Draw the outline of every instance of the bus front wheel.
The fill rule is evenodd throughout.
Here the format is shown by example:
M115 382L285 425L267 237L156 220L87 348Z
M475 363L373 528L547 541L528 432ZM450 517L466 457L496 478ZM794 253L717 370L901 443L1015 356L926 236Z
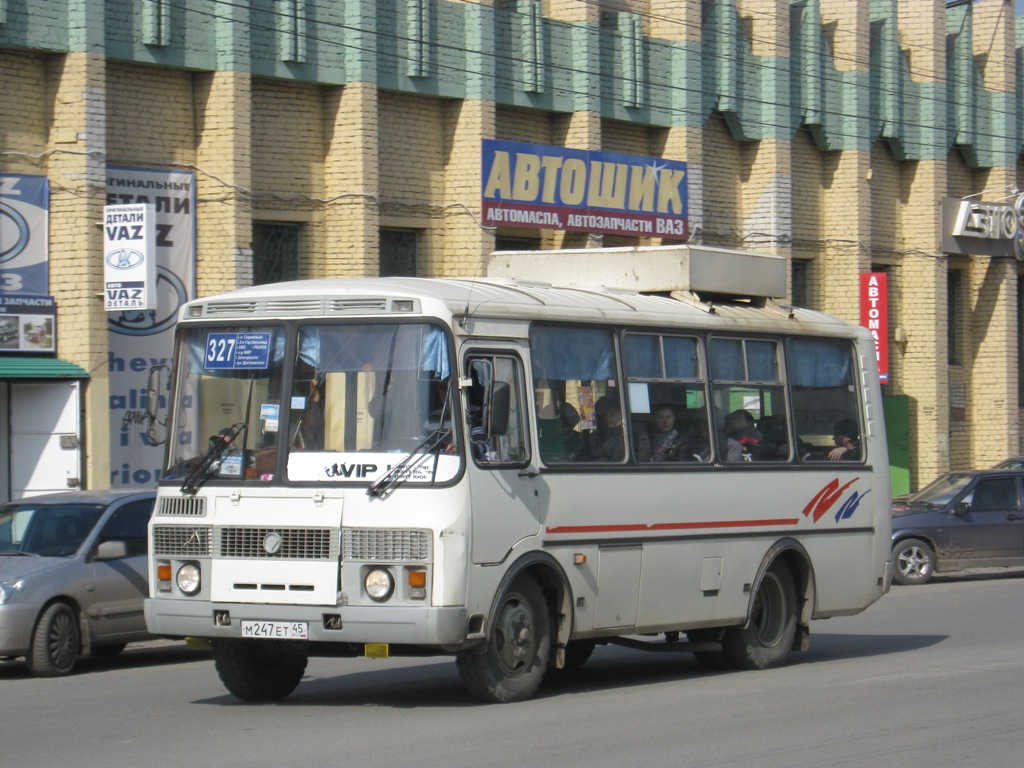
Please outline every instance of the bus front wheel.
M498 605L493 628L484 649L461 651L457 657L457 665L461 679L468 692L477 699L490 703L506 703L529 699L539 687L550 661L552 651L551 620L550 613L541 588L533 578L521 577L512 584Z
M304 674L308 660L307 656L290 651L284 643L277 641L213 640L210 645L217 672L223 684L232 695L244 701L271 701L283 699L296 688Z
M782 563L776 562L768 569L758 587L754 599L750 620L745 628L733 627L725 630L722 641L723 654L730 664L737 669L764 669L784 664L796 636L798 612L795 584L791 573Z

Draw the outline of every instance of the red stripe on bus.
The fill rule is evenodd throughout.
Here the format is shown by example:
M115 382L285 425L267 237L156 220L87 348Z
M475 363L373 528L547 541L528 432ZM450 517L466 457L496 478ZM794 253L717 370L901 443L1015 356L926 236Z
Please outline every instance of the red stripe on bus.
M754 527L781 526L793 526L799 522L799 518L787 518L785 519L713 521L646 524L601 525L585 526L561 526L545 528L547 534L612 533L654 531Z

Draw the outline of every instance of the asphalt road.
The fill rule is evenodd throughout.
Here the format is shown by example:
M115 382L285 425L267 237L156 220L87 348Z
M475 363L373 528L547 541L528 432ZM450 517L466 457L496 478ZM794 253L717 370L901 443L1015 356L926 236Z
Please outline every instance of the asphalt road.
M167 641L132 646L116 660L84 660L81 671L68 679L32 679L21 662L0 662L0 767L13 768L144 766L327 766L399 768L519 766L745 766L786 768L883 765L903 768L947 766L1018 767L1024 752L1024 575L1019 572L940 578L925 586L897 588L862 615L813 623L811 651L794 655L786 668L761 672L705 673L689 655L652 654L601 646L581 671L550 674L536 699L516 705L480 705L467 698L451 659L311 660L305 680L288 700L270 705L243 704L224 692L207 655Z

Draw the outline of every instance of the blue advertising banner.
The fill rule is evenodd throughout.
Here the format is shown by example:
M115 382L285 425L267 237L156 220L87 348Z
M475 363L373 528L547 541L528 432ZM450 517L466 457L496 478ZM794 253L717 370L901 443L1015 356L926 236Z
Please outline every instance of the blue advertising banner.
M156 309L125 308L108 312L109 349L108 366L110 404L111 488L152 487L160 475L163 446L152 445L147 438L146 401L148 371L151 367L171 364L174 328L179 308L195 295L195 181L192 172L110 166L107 170L107 206L137 205L152 206L155 213ZM161 402L162 413L167 414L166 402Z
M482 202L484 225L490 226L520 227L679 239L688 238L687 175L685 162L615 153L485 139L482 148Z
M48 179L44 176L0 174L0 294L8 293L45 296L49 294L48 271L48 214L49 196Z

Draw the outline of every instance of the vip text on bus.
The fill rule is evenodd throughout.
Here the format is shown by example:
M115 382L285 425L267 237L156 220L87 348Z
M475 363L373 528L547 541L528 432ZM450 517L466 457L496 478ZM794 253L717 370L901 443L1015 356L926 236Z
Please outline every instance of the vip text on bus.
M150 594L145 607L148 628L159 636L208 638L217 672L228 691L244 701L278 700L295 691L311 656L452 654L467 692L488 703L524 700L535 694L548 670L581 666L599 643L692 653L707 668L759 669L775 666L809 645L811 620L859 613L888 591L891 579L889 471L873 339L867 330L817 312L784 306L785 260L706 247L673 247L492 254L486 279L367 278L305 281L254 287L192 301L180 310L172 371L150 374L151 439L167 441L166 464L150 529Z

